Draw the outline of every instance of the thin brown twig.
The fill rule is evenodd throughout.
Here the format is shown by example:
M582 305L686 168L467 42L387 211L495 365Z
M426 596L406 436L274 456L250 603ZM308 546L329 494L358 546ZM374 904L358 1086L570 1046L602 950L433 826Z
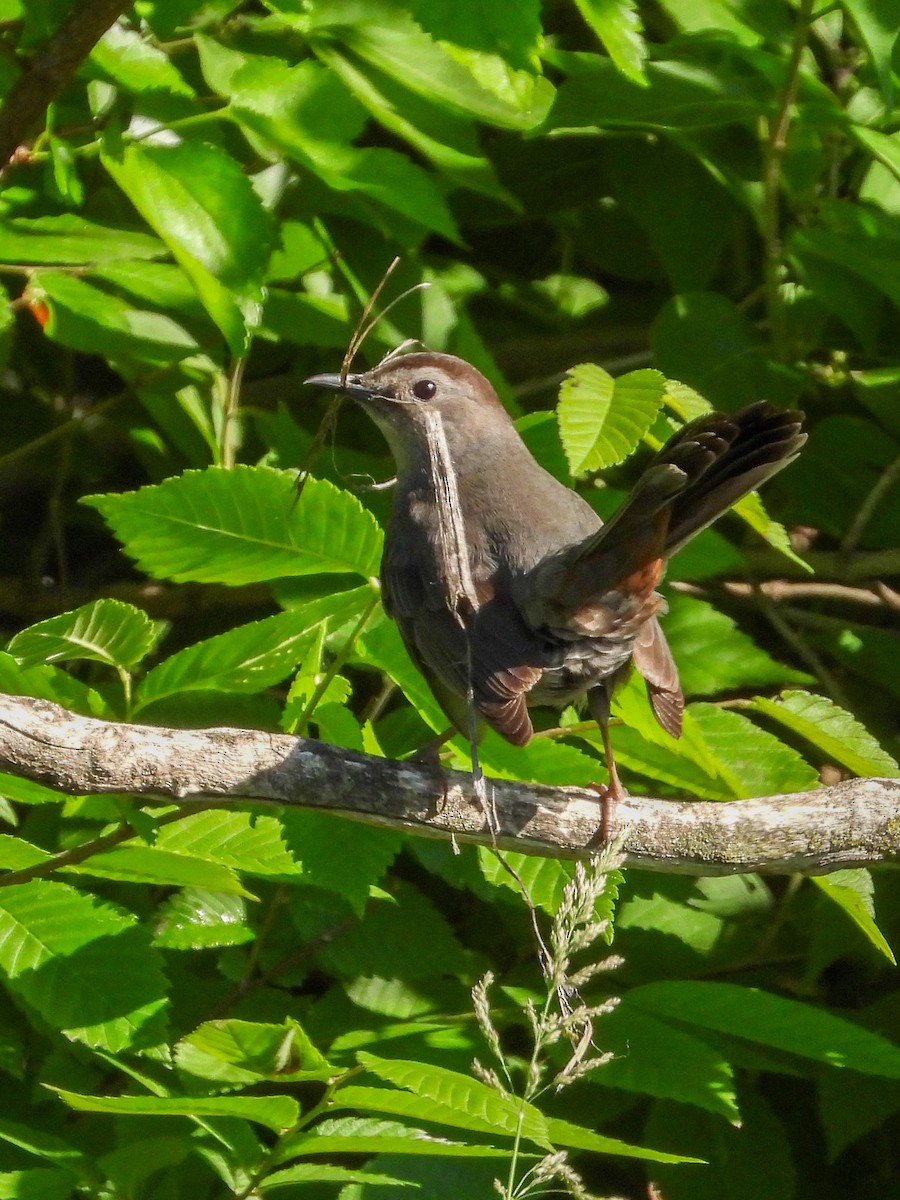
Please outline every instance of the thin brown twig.
M856 549L866 528L880 505L900 478L900 455L886 467L863 500L853 518L841 544L842 552L849 553Z

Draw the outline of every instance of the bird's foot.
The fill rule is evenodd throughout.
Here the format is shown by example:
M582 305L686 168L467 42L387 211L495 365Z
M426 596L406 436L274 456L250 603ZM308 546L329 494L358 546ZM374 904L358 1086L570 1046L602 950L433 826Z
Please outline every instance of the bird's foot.
M603 784L595 782L588 783L587 787L599 797L601 808L601 817L599 829L593 842L599 845L605 845L612 841L615 830L615 819L618 803L627 797L627 792L622 786L617 775L613 775L609 784Z

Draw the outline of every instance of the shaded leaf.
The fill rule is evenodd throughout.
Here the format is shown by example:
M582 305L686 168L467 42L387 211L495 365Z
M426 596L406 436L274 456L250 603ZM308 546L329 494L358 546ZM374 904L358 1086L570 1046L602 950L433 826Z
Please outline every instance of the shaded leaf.
M0 894L0 965L10 990L38 1012L48 1024L78 1042L114 1053L141 1041L159 1028L167 1000L160 956L151 947L148 935L131 914L82 894L64 883L38 881L6 888Z

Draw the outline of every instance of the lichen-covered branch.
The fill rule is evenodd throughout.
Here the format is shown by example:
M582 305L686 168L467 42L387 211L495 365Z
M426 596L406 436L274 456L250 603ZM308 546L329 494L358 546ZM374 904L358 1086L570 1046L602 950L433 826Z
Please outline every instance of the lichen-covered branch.
M74 794L131 793L157 801L252 801L314 808L426 835L450 837L555 857L585 857L596 847L601 813L595 794L580 788L488 781L494 835L467 775L411 763L399 763L362 755L303 738L232 728L185 730L113 723L75 715L45 700L0 695L0 770ZM707 875L752 871L771 873L815 872L900 858L900 780L860 779L809 792L722 803L632 797L617 807L616 820L624 835L625 864L633 867Z

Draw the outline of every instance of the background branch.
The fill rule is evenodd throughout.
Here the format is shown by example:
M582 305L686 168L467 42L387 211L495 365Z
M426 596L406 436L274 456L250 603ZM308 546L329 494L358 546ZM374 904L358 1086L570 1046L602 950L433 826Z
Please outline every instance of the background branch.
M126 0L86 0L73 7L62 23L35 54L6 94L0 113L0 169L5 168L18 146L29 138L41 122L47 108L68 83L92 48L127 6Z
M595 847L601 817L595 794L583 788L489 781L498 832L493 839L468 775L356 754L322 742L265 732L227 728L181 730L106 722L75 715L48 701L0 695L0 769L73 794L128 793L170 803L229 798L329 810L362 821L554 857L587 857ZM900 858L900 780L860 779L810 792L722 803L632 797L619 806L617 818L624 833L625 864L635 867L709 876L751 871L778 874L813 872Z

